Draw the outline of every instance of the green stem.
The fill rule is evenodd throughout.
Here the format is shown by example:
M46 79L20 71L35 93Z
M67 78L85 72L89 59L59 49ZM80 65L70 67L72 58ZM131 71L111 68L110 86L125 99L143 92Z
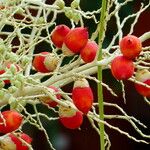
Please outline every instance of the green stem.
M102 7L101 11L100 20L99 29L100 27L99 34L99 48L98 61L102 60L102 50L103 36L105 31L105 27L106 8L107 3L106 1L108 0L102 0ZM98 83L98 88L97 86L98 91L98 95L99 109L100 120L104 121L104 112L103 97L103 88L101 84L101 83L102 82ZM99 124L100 130L100 150L105 150L105 146L103 145L105 145L104 132L104 124L102 123ZM98 72L97 77L99 81L102 81L102 67L100 66L98 66Z

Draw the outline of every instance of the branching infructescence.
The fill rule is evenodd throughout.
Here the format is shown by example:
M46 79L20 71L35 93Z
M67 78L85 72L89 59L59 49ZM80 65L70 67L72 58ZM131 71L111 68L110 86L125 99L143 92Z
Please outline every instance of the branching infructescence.
M97 67L100 66L102 70L110 69L117 80L121 80L122 92L124 101L126 101L126 90L123 79L129 80L135 85L136 89L142 96L146 104L150 105L150 62L150 46L141 46L145 41L150 39L150 32L148 31L139 37L131 36L134 32L135 25L137 24L140 16L150 5L150 1L145 4L141 2L141 6L138 11L123 18L120 17L120 12L124 6L130 4L133 0L127 0L121 3L119 0L107 0L106 16L105 21L101 23L105 26L99 44L97 41L100 30L100 22L98 18L104 9L100 8L92 11L84 11L80 5L80 0L76 0L72 1L70 6L65 6L65 0L57 0L52 4L46 4L44 0L6 0L0 3L0 109L0 132L5 133L9 133L0 137L0 149L7 150L11 150L8 148L17 147L22 148L22 142L27 149L33 150L30 137L24 139L22 131L22 127L28 123L34 126L38 129L44 132L50 147L54 150L53 144L50 140L47 132L42 123L41 117L49 122L61 119L62 124L70 129L79 128L82 123L83 114L87 116L93 129L100 135L99 127L99 123L104 125L120 133L137 142L148 144L148 140L150 135L144 134L140 127L147 128L142 122L134 117L127 114L120 106L115 103L110 103L104 102L104 106L109 107L114 107L119 110L122 114L114 115L108 115L106 111L104 115L104 120L99 119L100 114L96 112L99 103L93 103L93 92L88 81L101 84L113 96L118 96L110 85L100 81L93 75L97 73ZM140 140L121 129L106 122L110 119L126 120L143 139ZM106 31L110 28L109 23L115 17L116 25L116 32L112 34L111 40L107 45L103 45L107 37ZM17 124L10 125L11 120L9 115L4 111L9 104L11 110L8 110L8 114L10 113L13 120L16 112L20 114L22 120ZM54 117L50 117L44 113L40 112L37 107L38 104L44 105L56 115ZM112 144L108 134L105 130L104 135L105 144L104 145L105 149L109 150ZM62 88L68 84L75 82L73 93L64 92ZM60 15L64 15L68 22L66 26L63 21L61 25L57 25L57 20ZM95 24L94 32L90 35L88 30L91 30L91 27L86 25L85 20L90 21ZM128 32L129 36L124 36L124 31L130 19L133 19ZM102 48L102 59L98 60L95 58L99 48ZM30 113L26 108L27 104L31 105L35 113ZM125 58L116 61L115 65L112 64L116 58ZM55 105L51 106L51 102L55 102ZM17 145L14 141L21 143ZM39 47L43 47L38 51ZM123 72L120 68L124 68ZM125 70L126 65L128 70ZM44 54L39 52L46 52Z

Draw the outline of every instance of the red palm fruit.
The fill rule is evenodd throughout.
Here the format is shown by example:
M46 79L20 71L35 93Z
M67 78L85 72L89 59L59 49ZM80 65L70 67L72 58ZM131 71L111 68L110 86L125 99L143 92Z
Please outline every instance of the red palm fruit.
M16 145L16 150L28 150L29 149L27 145L26 145L18 138L12 134L9 134L9 136L14 144ZM22 133L19 135L19 137L29 144L31 144L32 140L32 138L27 135L28 134Z
M83 121L83 116L82 112L74 110L74 109L61 106L59 108L59 112L60 122L67 128L72 129L76 129L80 127Z
M93 94L92 90L89 85L88 81L85 79L79 79L75 81L72 93L72 98L73 102L78 109L85 114L87 114L90 109L91 109L93 102L94 97Z
M118 56L114 58L111 63L111 71L113 76L118 80L126 80L132 76L134 72L134 65L132 60L125 58L127 57L122 56Z
M0 148L2 148L4 150L27 150L29 149L28 146L23 143L18 137L19 137L23 140L29 144L31 144L32 140L32 138L26 134L24 133L17 133L17 135L14 135L11 133L9 134L1 140L1 143Z
M47 73L55 70L57 66L58 62L58 59L55 54L47 52L42 52L40 53L38 54L40 55L36 55L33 61L33 65L36 71L44 73Z
M98 51L98 46L95 41L91 41L89 40L85 46L80 52L80 55L84 62L87 63L91 62L95 59L97 51Z
M142 50L142 44L140 40L140 39L133 35L128 35L124 37L123 38L120 42L119 45L120 45L120 49L123 55L128 58L130 59L134 59L135 58L139 55Z
M0 70L0 75L6 72L5 71L5 70Z
M18 129L21 124L23 119L21 114L13 110L10 110L2 112L2 116L0 118L0 132L3 133L8 133L13 131L17 129Z
M41 97L40 100L41 100L45 103L49 105L51 107L56 107L58 103L54 101L48 97ZM55 94L60 91L58 90L59 89L53 86L49 86L50 90L54 95L55 97L56 95L56 98L60 100L61 99L61 95L59 94Z
M44 63L46 55L50 54L48 53L50 52L41 52L39 55L35 56L34 60L33 61L33 65L36 71L44 73L46 73L50 71L45 67Z
M64 41L64 39L69 32L70 30L70 28L65 25L61 24L63 25L60 25L56 26L54 30L52 32L51 39L54 45L59 48L62 48L62 45Z
M148 70L144 69L145 70L141 70L136 73L136 80L146 84L150 86L150 72ZM142 95L142 96L149 97L150 97L150 88L146 87L143 85L142 85L135 83L135 87L138 93Z
M64 44L63 45L62 50L65 55L69 55L78 54L83 47L85 46L88 41L88 33L87 28L79 27L72 29L66 36L64 40Z

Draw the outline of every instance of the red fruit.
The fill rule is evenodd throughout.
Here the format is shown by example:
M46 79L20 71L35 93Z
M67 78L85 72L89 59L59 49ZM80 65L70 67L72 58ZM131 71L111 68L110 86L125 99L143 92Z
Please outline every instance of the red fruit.
M47 73L55 70L57 66L58 62L58 59L55 54L47 52L43 52L39 53L39 55L36 55L33 61L33 65L36 70L36 71L44 73Z
M22 116L22 115L17 112L13 110L10 110L2 112L2 117L0 117L0 132L3 133L8 133L13 131L17 129L18 129L21 124L23 119Z
M62 49L63 53L66 55L78 54L83 47L85 46L88 41L88 33L87 28L79 27L72 29L66 36L64 40L64 43Z
M5 70L0 70L0 75L6 72L5 71Z
M74 109L61 106L60 105L59 110L60 122L67 128L72 129L76 129L80 127L83 121L83 116L82 112L74 110Z
M48 53L50 52L41 52L39 55L35 56L34 60L33 61L33 65L36 70L36 71L44 73L46 73L50 71L45 67L44 63L46 55L50 54Z
M95 41L88 41L84 48L80 51L80 55L84 62L88 63L93 61L95 59L97 51L98 51L98 46Z
M125 58L127 57L122 56L118 56L112 60L111 65L111 70L112 74L116 79L121 80L126 80L132 76L134 72L134 65L132 60Z
M85 114L87 114L90 109L91 109L93 102L94 96L93 98L93 93L90 87L89 86L88 81L85 79L80 79L76 81L75 80L74 87L72 93L72 99L75 105L79 110Z
M150 86L150 72L147 70L141 70L137 72L136 75L136 80L137 80L146 84ZM143 85L142 85L135 83L135 87L138 93L142 95L142 96L149 97L150 97L150 88L146 87Z
M142 50L142 44L140 40L140 39L133 35L128 35L126 36L120 41L119 46L120 44L120 49L123 55L128 58L131 59L133 59L139 55Z
M18 137L19 137L29 144L31 144L32 140L33 139L26 134L24 133L17 133L17 135L13 135L11 132L10 134L7 134L9 135L3 138L5 139L1 140L1 144L0 147L1 148L4 150L27 150L29 149L28 146L23 143Z
M16 145L16 150L28 150L29 149L27 145L26 145L18 138L14 135L13 134L9 134L9 136L14 144ZM22 133L19 135L19 137L29 144L31 144L32 140L32 138L27 135L28 134Z
M60 25L56 26L54 30L52 32L51 39L54 45L59 48L62 48L62 45L64 41L65 36L69 33L70 29L70 28L65 25L61 24L63 25Z
M58 103L54 101L48 97L41 97L40 100L41 100L45 103L49 105L51 107L56 107ZM49 86L50 90L54 95L54 97L55 95L57 99L61 99L61 95L59 94L55 94L60 91L58 90L59 89L53 86Z

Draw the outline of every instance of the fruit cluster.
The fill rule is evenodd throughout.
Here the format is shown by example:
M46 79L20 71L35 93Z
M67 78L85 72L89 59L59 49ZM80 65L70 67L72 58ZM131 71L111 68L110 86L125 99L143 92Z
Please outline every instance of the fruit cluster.
M124 37L123 37L120 42L119 44L122 55L116 57L112 60L111 65L111 71L113 76L118 80L126 80L130 78L134 73L135 67L133 61L134 60L139 56L142 50L142 44L140 40L140 39L133 35L128 35ZM136 72L136 80L140 82L145 83L145 84L150 85L150 72L147 70L141 70ZM146 86L135 83L135 87L138 92L142 95L148 97L150 97L150 88L146 87Z
M55 27L55 28L52 32L51 39L54 45L58 48L62 49L63 54L67 56L75 55L76 54L80 54L80 55L84 62L88 63L93 61L94 60L98 49L98 45L95 42L88 39L89 35L87 29L87 28L82 27L78 27L71 29L65 25L62 24Z
M21 114L16 111L12 110L6 110L8 111L4 111L1 113L0 122L0 133L7 134L7 136L3 136L5 137L0 140L0 148L4 150L27 150L29 149L27 145L27 144L23 143L25 142L27 143L30 144L31 144L32 140L33 139L26 134L24 133L17 133L18 136L15 136L15 135L10 132L12 132L18 129L21 125L23 121L23 118ZM19 138L21 138L24 142L22 142Z
M89 63L95 60L96 54L98 50L98 46L95 42L88 39L89 35L88 34L87 28L81 27L77 27L73 29L71 29L65 25L62 24L55 27L51 34L51 39L53 43L57 48L61 49L63 54L66 56L70 56L80 54L80 56L85 63ZM83 119L83 114L87 114L90 109L91 109L93 101L93 94L87 80L83 78L76 80L72 91L72 98L73 102L78 110L73 110L75 109L68 108L61 106L59 106L59 114L61 123L66 127L72 129L79 128L82 123ZM45 73L54 71L56 68L59 60L58 59L54 54L47 52L41 52L40 54L36 55L33 61L33 66L38 72ZM41 97L40 100L44 103L48 104L50 107L54 107L58 104L50 98L48 97ZM59 100L61 99L61 95L59 93L59 89L53 86L49 86L49 88L52 94Z
M59 114L61 123L67 128L71 129L75 129L80 127L83 121L83 115L88 113L92 106L94 97L93 94L92 89L91 89L87 80L83 78L79 79L77 79L74 84L74 86L72 92L72 98L73 102L77 108L78 109L77 111L69 108L67 108L60 106L59 109Z
M76 54L80 54L81 57L84 62L87 63L94 61L96 54L98 50L98 46L95 41L92 41L88 39L89 35L88 34L87 28L81 27L77 27L73 29L71 29L65 25L61 24L61 25L56 26L54 30L52 31L51 35L51 39L53 43L57 48L61 49L63 54L66 56L71 56ZM57 56L52 53L48 52L41 52L40 54L36 55L33 61L33 66L37 72L46 73L54 71L56 68L59 60Z
M83 78L79 79L78 79L74 82L74 86L72 92L72 99L74 104L77 108L78 110L71 108L65 107L60 105L49 97L47 96L40 97L41 102L48 105L51 107L55 107L58 106L59 110L59 112L60 122L67 128L71 129L75 129L80 127L83 121L83 115L88 113L92 106L94 97L93 94L92 89L91 89L87 80ZM61 100L61 94L59 93L59 89L53 86L50 86L48 87L51 93L57 100Z

